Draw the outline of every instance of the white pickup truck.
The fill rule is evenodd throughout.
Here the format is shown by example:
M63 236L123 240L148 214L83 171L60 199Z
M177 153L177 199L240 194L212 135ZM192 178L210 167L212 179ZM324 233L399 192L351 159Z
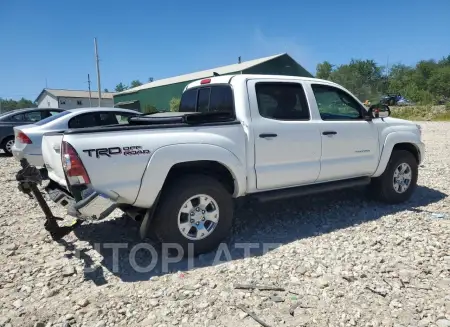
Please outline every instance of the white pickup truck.
M233 218L233 198L252 196L262 201L357 186L368 185L380 200L390 203L397 203L407 200L414 191L418 176L418 166L423 159L424 153L420 126L408 121L387 117L390 112L388 107L366 109L362 103L346 89L332 82L318 79L284 76L245 75L246 74L208 78L191 83L184 89L179 112L131 118L130 125L69 130L63 134L45 135L42 147L43 155L50 178L67 187L77 203L71 208L81 215L103 217L117 206L136 219L142 221L140 234L143 238L151 231L161 242L178 243L186 251L192 242L195 254L211 251L229 234Z

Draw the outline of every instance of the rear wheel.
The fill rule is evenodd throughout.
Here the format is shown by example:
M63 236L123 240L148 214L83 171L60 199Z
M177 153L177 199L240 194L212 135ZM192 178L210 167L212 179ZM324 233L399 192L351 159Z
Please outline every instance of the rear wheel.
M14 144L14 137L11 136L11 137L6 138L3 142L1 147L4 152L9 156L13 155L12 154L12 148Z
M414 191L417 183L418 173L418 164L416 159L411 152L403 150L395 150L392 154L384 173L379 177L372 180L371 188L375 196L382 201L387 203L394 204L403 202L409 199Z
M156 211L153 226L158 239L164 243L176 243L182 247L184 256L197 255L214 250L228 235L232 226L233 210L233 203L231 195L221 183L212 177L204 175L189 175L166 186L163 192Z

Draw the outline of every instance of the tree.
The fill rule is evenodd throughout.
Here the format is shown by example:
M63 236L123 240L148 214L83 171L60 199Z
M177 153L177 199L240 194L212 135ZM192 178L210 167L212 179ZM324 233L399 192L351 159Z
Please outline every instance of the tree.
M134 88L142 85L142 83L138 80L133 80L130 84L130 88Z
M148 82L153 82L154 80L154 78L153 77L149 77L148 80Z
M115 90L116 92L120 92L124 91L128 89L128 86L124 85L121 81L120 83L116 85Z
M329 79L330 76L333 70L333 65L327 61L325 61L322 63L317 64L316 69L316 77L322 79Z
M108 92L110 91L106 88L105 87L104 92Z
M179 111L180 103L181 100L182 99L173 97L170 101L169 103L169 107L171 112L177 112Z
M318 65L318 69L320 69L320 74L325 75L329 73L328 79L337 83L347 88L361 100L375 100L384 91L385 85L385 80L382 74L383 68L379 66L372 60L362 60L352 59L350 63L341 65L336 67L327 62ZM331 65L331 73L328 72Z

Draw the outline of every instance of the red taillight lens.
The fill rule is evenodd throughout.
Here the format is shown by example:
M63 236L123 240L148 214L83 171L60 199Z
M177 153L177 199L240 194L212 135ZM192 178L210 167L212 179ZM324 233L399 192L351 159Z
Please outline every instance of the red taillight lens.
M61 157L63 168L69 181L70 185L83 184L90 184L90 179L85 169L83 164L76 151L71 145L70 143L63 141L61 145Z
M24 144L32 144L32 142L30 138L24 133L21 131L20 130L16 136L16 141L17 141Z
M201 80L200 84L208 84L212 81L211 80L210 78L206 79Z

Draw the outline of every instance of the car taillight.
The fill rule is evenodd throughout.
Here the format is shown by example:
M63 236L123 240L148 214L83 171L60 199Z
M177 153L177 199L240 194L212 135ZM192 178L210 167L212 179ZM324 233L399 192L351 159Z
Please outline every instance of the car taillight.
M69 182L72 185L77 185L90 184L90 179L85 169L83 164L76 151L71 145L70 143L63 141L61 145L61 157L63 168L65 172Z
M16 140L21 143L26 144L32 144L32 143L31 139L23 132L21 131L20 130L16 136Z

